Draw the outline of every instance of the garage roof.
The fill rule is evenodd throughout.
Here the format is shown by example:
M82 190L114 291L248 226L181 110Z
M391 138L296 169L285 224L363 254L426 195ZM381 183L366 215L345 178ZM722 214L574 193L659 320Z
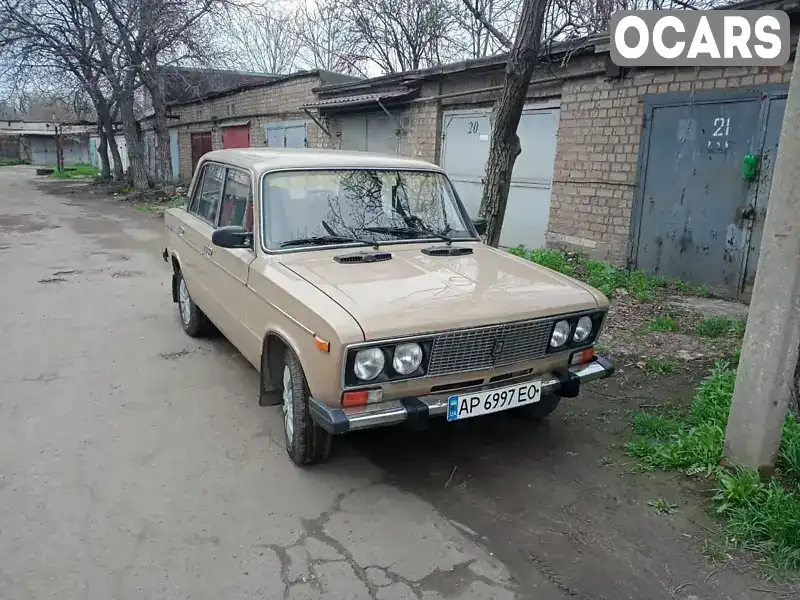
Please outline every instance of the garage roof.
M398 100L414 96L418 93L418 89L398 88L399 89L388 90L376 93L345 96L320 100L302 105L300 109L315 108L330 108L349 107L376 103L388 100Z

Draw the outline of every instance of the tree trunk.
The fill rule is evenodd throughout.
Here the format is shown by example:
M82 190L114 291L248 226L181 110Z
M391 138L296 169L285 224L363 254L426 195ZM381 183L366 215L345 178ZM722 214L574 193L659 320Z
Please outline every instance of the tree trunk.
M133 187L137 191L144 191L149 189L149 181L143 154L143 150L137 127L133 102L133 93L131 93L121 95L120 101L120 110L123 127L123 131L126 141L130 166L130 175Z
M108 143L107 141L108 137L104 128L100 127L99 131L100 143L97 151L99 154L101 162L101 176L104 181L109 181L111 178L111 171L108 154Z
M486 172L486 180L479 215L487 220L486 244L498 246L511 183L511 176L516 158L521 152L520 142L516 132L520 120L533 70L538 61L544 17L548 0L525 0L515 40L506 64L504 86L492 112L492 136Z
M157 178L164 183L170 182L172 178L169 135L166 114L166 108L162 91L159 81L157 64L154 58L148 62L149 70L142 76L142 81L150 94L152 103L156 141L156 155L155 160Z
M114 181L123 181L125 176L124 168L117 143L114 130L112 125L111 131L107 136L108 140L108 144L113 164L114 174Z

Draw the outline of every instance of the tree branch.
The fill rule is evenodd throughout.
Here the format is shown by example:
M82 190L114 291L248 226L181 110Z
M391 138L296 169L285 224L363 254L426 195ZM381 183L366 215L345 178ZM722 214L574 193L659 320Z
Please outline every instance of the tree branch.
M462 1L466 7L481 24L504 46L506 50L510 50L513 45L512 41L501 32L493 26L477 8L478 7L471 4L470 0L462 0Z

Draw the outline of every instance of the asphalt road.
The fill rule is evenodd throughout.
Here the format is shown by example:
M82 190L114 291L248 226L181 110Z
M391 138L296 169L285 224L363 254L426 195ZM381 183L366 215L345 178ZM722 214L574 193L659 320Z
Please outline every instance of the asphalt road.
M159 257L162 221L109 201L73 193L61 197L40 189L31 168L0 168L0 328L3 338L0 354L0 599L266 598L501 599L530 596L535 590L522 591L501 562L421 499L385 483L385 473L345 443L330 463L309 470L297 469L285 456L279 407L262 408L257 405L257 373L223 338L195 341L182 332L169 294L169 268ZM544 585L535 597L559 599L563 594ZM55 189L67 193L74 183L58 183Z

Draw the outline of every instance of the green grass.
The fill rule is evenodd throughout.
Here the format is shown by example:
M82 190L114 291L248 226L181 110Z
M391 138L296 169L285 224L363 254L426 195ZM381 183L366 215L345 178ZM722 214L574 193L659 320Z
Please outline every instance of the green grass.
M725 431L737 373L726 363L717 363L710 374L699 386L690 411L686 414L673 415L644 411L634 412L632 425L638 438L626 445L626 452L640 460L647 469L677 469L688 475L704 475L717 482L712 504L715 512L725 523L726 535L740 546L757 550L767 556L769 569L779 573L800 571L800 426L792 415L787 415L778 462L780 478L764 480L756 472L744 470L728 471L721 467Z
M641 271L628 271L600 261L583 257L579 255L554 249L529 249L524 246L519 246L508 251L513 254L531 261L550 269L581 280L599 290L609 298L613 298L621 288L639 301L648 302L655 300L659 292L668 285L666 279L648 275Z
M13 166L27 164L26 162L20 159L12 158L6 158L0 157L0 167L7 166Z
M675 364L667 359L662 357L654 356L653 357L649 357L645 360L644 367L645 372L651 375L662 375L670 373L675 370Z
M697 324L695 328L695 333L700 336L710 338L718 338L728 336L728 335L743 338L747 321L741 320L736 321L722 317L708 317Z
M709 297L711 294L707 286L703 285L695 286L676 278L672 283L675 290L684 294L705 297Z
M100 173L93 165L85 163L78 163L74 165L65 167L65 169L60 171L55 171L48 177L55 179L67 180L68 179L94 179L100 176Z
M667 502L664 498L660 498L653 501L648 501L647 504L655 509L658 514L670 514L674 513L677 509L677 505Z
M677 330L678 326L677 321L670 316L662 315L657 317L648 327L649 331L664 332L673 332Z

